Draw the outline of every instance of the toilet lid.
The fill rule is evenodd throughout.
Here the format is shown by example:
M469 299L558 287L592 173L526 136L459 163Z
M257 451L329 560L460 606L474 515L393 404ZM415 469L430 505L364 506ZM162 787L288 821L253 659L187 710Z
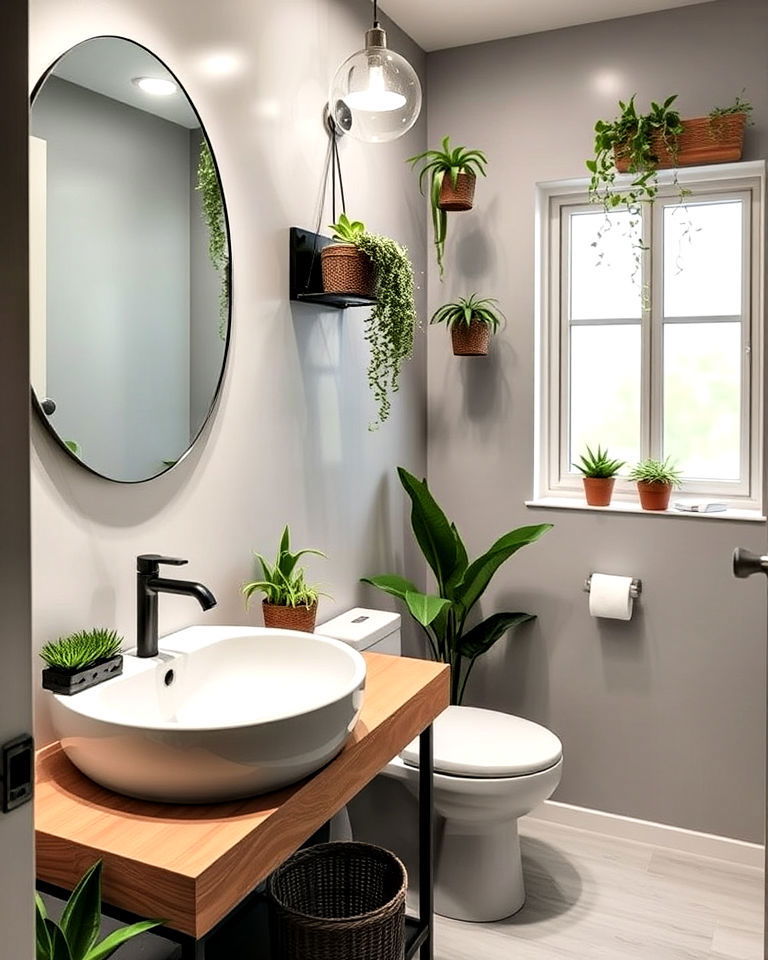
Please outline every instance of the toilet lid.
M434 768L436 772L482 778L521 776L542 771L555 765L562 757L561 741L551 732L539 724L517 717L495 711L471 707L449 706L433 723ZM419 741L417 737L400 754L406 764L419 767Z

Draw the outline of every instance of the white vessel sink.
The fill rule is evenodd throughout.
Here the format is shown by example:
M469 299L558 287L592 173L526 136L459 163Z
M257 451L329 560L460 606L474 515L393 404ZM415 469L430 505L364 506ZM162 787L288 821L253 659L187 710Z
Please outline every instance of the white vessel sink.
M333 639L286 630L212 626L189 628L161 639L159 657L142 659L126 654L123 675L72 696L51 695L51 718L68 758L87 776L114 791L139 798L165 802L210 803L265 793L298 781L322 767L339 752L356 724L364 696L366 664L359 652Z

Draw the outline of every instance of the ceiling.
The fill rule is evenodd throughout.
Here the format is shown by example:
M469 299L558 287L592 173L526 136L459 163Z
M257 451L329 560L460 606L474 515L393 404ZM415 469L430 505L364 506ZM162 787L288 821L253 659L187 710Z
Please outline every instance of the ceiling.
M490 40L539 32L560 28L690 5L711 0L474 0L470 3L459 0L382 0L381 9L425 50L432 51Z
M179 88L175 94L167 97L158 97L147 94L131 82L136 77L155 77L176 81L162 63L143 47L125 40L113 37L100 37L80 44L68 52L55 66L52 72L55 76L136 108L191 129L198 128L200 124L183 90Z

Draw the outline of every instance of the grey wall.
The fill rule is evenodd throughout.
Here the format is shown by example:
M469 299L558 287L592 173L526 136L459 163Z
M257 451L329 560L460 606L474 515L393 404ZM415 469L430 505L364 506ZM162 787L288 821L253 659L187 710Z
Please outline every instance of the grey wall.
M765 688L766 608L763 582L736 582L729 573L730 552L737 545L765 548L765 526L731 522L525 509L532 490L533 404L534 185L538 181L584 176L596 118L614 116L617 101L636 92L642 104L678 91L684 116L700 116L745 88L755 107L756 126L748 131L746 160L768 154L768 8L762 0L732 0L437 53L429 55L429 144L450 133L455 142L485 149L490 161L488 180L479 182L476 210L450 219L445 283L440 285L431 269L430 308L473 289L498 298L510 321L486 361L453 359L444 329L432 328L429 335L429 478L434 489L476 552L513 525L549 521L556 525L544 540L511 560L483 601L483 609L524 609L538 614L537 622L497 648L479 669L469 694L470 702L519 713L552 727L564 741L565 771L556 800L747 840L761 840L764 826ZM631 624L590 620L582 580L591 570L642 577L644 594Z
M32 730L30 655L29 389L28 380L28 171L27 148L27 4L20 0L3 11L3 28L0 34L0 89L3 93L3 109L0 113L0 138L5 150L3 169L5 192L0 249L0 447L0 528L3 532L3 548L0 554L0 647L3 655L0 676L0 743ZM12 813L0 816L0 918L4 956L29 957L33 949L33 806L29 804Z
M133 480L162 470L162 460L176 458L187 446L189 434L189 372L190 249L189 130L178 125L52 76L37 97L32 112L32 132L48 142L47 271L48 394L58 403L52 422L62 438L78 441L84 461L106 475Z
M189 431L192 438L197 434L208 413L220 374L225 344L220 332L220 319L219 300L221 288L221 277L211 263L208 251L209 232L202 215L202 194L196 189L202 132L193 129L189 134L190 154L190 310L189 353L190 375Z
M66 47L95 34L124 35L147 45L176 71L199 110L219 160L231 216L235 298L232 344L225 383L215 418L192 453L169 473L147 484L119 486L88 475L60 453L36 422L33 432L34 645L62 632L99 623L115 624L131 642L135 635L135 555L149 550L189 558L188 575L211 586L220 604L203 618L210 623L261 623L258 607L245 613L239 587L253 574L251 550L274 551L283 524L290 521L296 545L312 545L328 552L328 561L309 561L309 571L334 598L322 602L321 617L329 617L364 599L381 603L358 584L360 574L407 566L420 579L422 570L411 557L403 499L393 472L398 463L425 471L425 358L423 333L394 403L391 420L374 434L366 429L374 411L366 380L367 351L359 311L338 312L288 303L288 227L314 225L327 138L321 121L329 77L341 61L362 45L370 10L358 0L288 0L279 4L234 0L226 5L226 17L216 5L181 0L105 3L101 0L33 0L31 28L31 74L34 80ZM426 236L422 203L404 159L426 147L424 119L410 133L394 143L372 146L348 140L341 144L349 212L409 246L415 263L420 311L424 313L423 271ZM164 633L202 620L197 605L184 598L162 597L159 628ZM389 39L422 71L425 55L394 28ZM206 72L207 55L231 53L234 71L226 76ZM37 725L41 742L51 735L42 699Z

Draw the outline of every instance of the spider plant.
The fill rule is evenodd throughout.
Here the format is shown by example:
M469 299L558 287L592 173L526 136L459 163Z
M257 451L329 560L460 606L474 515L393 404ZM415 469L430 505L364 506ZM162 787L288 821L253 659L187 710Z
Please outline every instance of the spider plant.
M45 644L39 654L49 667L70 671L87 667L101 660L110 659L119 653L124 639L116 631L103 628L92 628L94 629L80 631Z
M424 195L425 180L429 179L429 191L437 262L441 279L444 273L444 254L447 231L447 212L439 206L444 177L448 176L453 187L457 185L459 174L466 174L474 178L478 172L486 177L487 158L481 150L459 146L451 148L449 137L444 137L441 150L428 150L407 160L415 169L420 163L419 184L420 192Z
M675 487L681 486L682 480L682 473L671 461L669 456L663 460L658 460L651 458L646 459L638 463L630 472L629 479L638 483L657 483Z
M486 324L495 333L500 326L503 315L500 310L496 309L497 300L490 298L479 298L475 292L466 298L460 298L456 301L441 306L432 317L430 323L445 323L450 330L455 325L470 325L473 320Z
M326 557L321 551L309 548L303 549L293 553L290 549L290 531L287 524L283 531L276 558L273 564L269 563L262 554L253 554L260 563L263 578L243 585L242 592L248 606L251 596L256 592L262 592L267 603L278 606L295 607L312 607L318 600L320 593L316 587L306 582L304 569L296 566L301 556L309 554Z

